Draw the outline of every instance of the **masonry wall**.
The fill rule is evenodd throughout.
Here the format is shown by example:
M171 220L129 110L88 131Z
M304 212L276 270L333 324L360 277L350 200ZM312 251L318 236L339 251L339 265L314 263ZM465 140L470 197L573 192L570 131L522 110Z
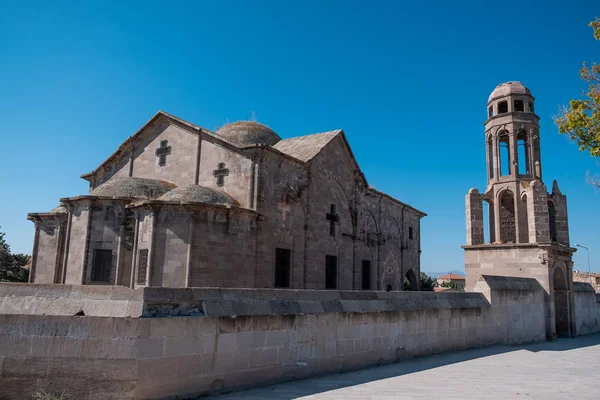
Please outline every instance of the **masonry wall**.
M57 220L43 220L36 223L37 245L37 249L34 250L35 258L33 261L35 267L33 273L33 281L37 283L54 283L56 278L61 279L62 277L56 275L61 272L59 267L62 265L64 255L62 251L62 247L64 240L64 232L65 224L61 223Z
M574 282L573 285L575 308L575 313L576 335L583 335L600 331L600 301L593 288L589 283Z
M545 329L537 318L540 289L497 290L483 284L481 288L492 301L491 305L481 293L298 291L293 290L205 289L178 289L152 288L129 290L125 288L109 291L110 302L128 299L133 305L143 301L142 318L56 316L52 315L0 315L0 386L6 399L22 399L38 388L80 399L131 399L182 398L378 364L401 361L419 356L492 344L533 342L544 339ZM41 304L50 304L49 298L78 298L69 295L76 287L67 287L54 293L39 286L19 286L34 298L47 296ZM85 288L78 296L98 297L95 288ZM114 307L95 309L101 312L120 311ZM3 300L12 296L5 291Z
M71 208L69 212L70 226L70 230L66 233L68 234L66 251L67 255L65 282L67 284L82 284L84 276L85 251L88 232L89 206L85 205L79 205Z

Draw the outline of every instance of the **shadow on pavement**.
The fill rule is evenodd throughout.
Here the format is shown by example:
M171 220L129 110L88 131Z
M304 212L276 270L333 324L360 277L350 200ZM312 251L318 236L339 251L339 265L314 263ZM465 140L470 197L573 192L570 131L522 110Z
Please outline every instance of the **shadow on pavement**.
M341 373L319 376L267 386L250 389L214 396L215 400L254 399L294 399L300 397L313 395L337 389L400 376L485 357L523 350L533 352L544 352L565 351L592 346L600 345L600 333L573 338L562 338L552 342L546 342L524 345L498 345L447 353L443 353L381 366L366 367L362 369Z

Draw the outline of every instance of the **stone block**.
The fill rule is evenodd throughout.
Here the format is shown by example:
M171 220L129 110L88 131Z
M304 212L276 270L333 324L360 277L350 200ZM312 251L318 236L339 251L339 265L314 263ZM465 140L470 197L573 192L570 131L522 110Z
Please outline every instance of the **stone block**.
M165 337L159 337L157 338L152 338L140 339L136 340L134 348L135 352L135 357L139 359L159 358L164 356L164 351Z
M30 379L33 377L42 378L46 378L48 374L49 364L49 360L45 358L29 357L5 357L2 366L2 378L24 378L28 377Z
M234 352L238 349L237 345L238 345L237 333L224 333L226 334L221 334L217 336L217 340L216 351L218 353L225 353Z

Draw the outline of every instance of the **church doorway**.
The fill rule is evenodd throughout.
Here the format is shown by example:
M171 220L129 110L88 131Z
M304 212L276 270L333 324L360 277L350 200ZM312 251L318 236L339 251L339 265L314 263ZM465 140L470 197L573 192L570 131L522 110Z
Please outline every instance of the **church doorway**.
M404 277L403 288L404 291L417 291L418 289L418 281L417 281L415 273L411 270L409 270Z
M555 320L556 333L558 337L570 337L569 299L569 296L567 279L563 270L558 264L554 269L553 279Z

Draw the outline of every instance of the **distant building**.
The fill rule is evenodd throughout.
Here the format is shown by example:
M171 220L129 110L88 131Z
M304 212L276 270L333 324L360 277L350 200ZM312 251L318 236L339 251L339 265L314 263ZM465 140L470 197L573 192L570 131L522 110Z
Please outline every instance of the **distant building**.
M450 273L451 274L444 275L437 278L436 282L438 287L435 289L442 289L443 290L436 290L437 291L443 291L444 288L445 289L447 289L442 287L442 284L450 282L455 284L455 288L462 290L464 290L465 286L465 278L459 275Z
M573 273L573 282L581 282L590 283L593 287L596 293L600 293L600 273L591 273L575 271Z

